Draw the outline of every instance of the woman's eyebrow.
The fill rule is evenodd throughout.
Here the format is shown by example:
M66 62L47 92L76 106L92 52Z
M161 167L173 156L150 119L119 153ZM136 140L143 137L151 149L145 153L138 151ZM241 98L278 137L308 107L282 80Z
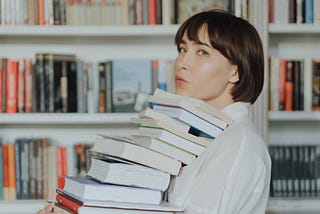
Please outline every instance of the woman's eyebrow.
M197 45L202 45L206 46L210 48L212 48L212 46L206 43L199 41L194 43Z

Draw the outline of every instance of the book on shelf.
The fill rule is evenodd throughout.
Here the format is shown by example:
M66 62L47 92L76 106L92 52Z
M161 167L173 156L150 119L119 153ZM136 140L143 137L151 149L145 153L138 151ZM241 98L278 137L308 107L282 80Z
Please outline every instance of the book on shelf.
M139 145L150 149L167 155L182 162L183 164L187 165L191 163L195 160L197 156L196 155L186 151L182 149L171 144L156 138L150 136L138 135L132 135L133 142Z
M157 205L161 202L163 193L161 190L149 189L145 188L141 188L130 186L117 185L98 182L88 177L70 176L65 176L64 179L65 182L63 188L60 188L69 195L73 195L81 200L87 200L108 201L130 203L155 204Z
M161 201L158 205L152 204L130 203L126 203L107 201L87 200L83 200L77 197L62 190L57 189L56 201L56 205L60 208L65 211L66 210L71 213L124 213L128 214L132 213L136 214L140 213L159 214L163 214L176 213L183 212L183 208L175 206L165 201Z
M135 144L131 141L125 140L116 140L108 138L98 138L92 147L91 151L105 154L125 159L154 168L158 169L176 176L179 172L181 167L181 162L163 154L157 152L141 146Z
M148 95L152 93L153 89L153 74L151 60L149 59L114 59L111 66L112 90L112 112L139 112L146 107L146 100Z
M0 102L0 112L6 112L6 108L7 90L7 58L3 57L1 57L0 60L0 84L1 82L0 91L0 97L1 95Z
M6 101L6 109L7 113L17 113L17 109L18 91L17 92L18 86L18 76L19 64L17 60L8 59L7 62L7 80L6 84L7 88Z
M319 169L320 159L320 145L302 144L298 145L271 145L269 148L270 156L273 163L271 172L270 195L272 197L286 197L295 198L318 197L320 194L320 187L319 183L320 179L320 173Z
M88 176L102 183L108 183L112 184L121 185L131 186L145 188L155 189L159 190L164 191L168 188L170 180L170 174L150 167L146 167L140 164L130 163L126 161L122 161L121 159L109 156L102 158L92 156L91 161L91 166L86 174Z
M320 60L313 60L312 63L312 110L320 110Z
M280 58L275 56L271 56L269 60L270 64L270 75L269 96L269 109L273 111L290 111L305 110L310 109L308 102L311 92L307 88L309 84L308 72L304 72L309 65L309 60L305 59L298 59Z

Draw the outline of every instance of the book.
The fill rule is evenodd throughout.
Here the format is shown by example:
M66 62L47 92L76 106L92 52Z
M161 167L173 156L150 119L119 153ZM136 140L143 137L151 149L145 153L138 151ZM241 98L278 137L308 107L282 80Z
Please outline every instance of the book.
M18 105L17 106L18 93L17 88L18 90L18 70L19 62L16 60L7 59L7 80L6 84L7 86L6 93L7 91L6 98L6 112L9 113L17 113L17 109Z
M320 110L320 60L313 60L312 63L312 109L313 111L317 111Z
M62 189L66 192L79 198L85 200L110 201L118 202L135 203L155 204L159 204L162 198L162 191L158 190L151 189L117 185L101 183L87 177L65 176L64 179L65 183Z
M132 186L146 188L155 189L159 190L164 191L168 188L170 180L170 174L148 167L137 164L130 163L121 161L122 160L112 158L104 159L100 159L93 157L91 159L91 166L88 171L86 175L87 175L96 180L103 183L109 183L113 184L122 185Z
M167 202L162 201L157 205L151 204L129 203L124 203L108 201L83 200L82 200L77 197L62 190L57 189L56 201L56 205L60 208L65 209L71 213L120 213L127 213L125 214L135 213L137 214L142 213L157 214L155 213L163 214L183 212L183 208L175 206Z
M104 139L97 139L92 148L91 151L101 153L107 154L113 156L118 157L132 161L141 164L167 172L173 175L177 175L179 173L181 166L181 162L163 154L154 151L147 148L136 145L131 142L111 139L106 138Z
M232 119L222 111L203 101L202 100L175 94L167 92L157 88L154 92L153 95L149 96L148 100L151 104L155 103L174 106L183 108L197 115L202 118L204 118L209 121L214 117L219 119L223 121L228 125L232 122ZM212 123L213 123L217 122L213 119Z
M152 93L153 89L152 85L153 81L153 76L151 60L149 59L113 59L111 68L112 88L112 112L139 112L145 108L147 103L146 100L148 95Z
M152 121L143 123L148 120L139 118L141 119L130 118L130 122L136 123L140 125L138 126L143 126L152 128L161 128L167 130L168 130L179 138L182 138L188 141L195 142L193 143L199 144L205 147L209 146L211 142L210 143L210 139L206 138L199 137L187 132L185 131L187 130L180 130L178 126L176 125L172 125L171 123L153 122ZM192 131L189 127L189 132Z
M150 136L136 135L132 135L132 136L134 143L138 144L139 145L150 149L167 155L182 162L183 164L187 165L191 163L196 159L196 155L193 154L173 145L159 139Z
M195 141L192 141L188 139L182 137L173 132L160 127L139 126L138 130L140 135L144 135L151 136L165 142L184 150L193 154L197 156L201 154L206 148L209 145L202 145ZM201 139L201 138L194 136L196 138ZM205 140L209 143L211 142L209 141Z
M167 127L165 126L169 125L176 128L177 129L187 133L190 129L190 126L187 124L172 118L164 114L158 112L148 107L140 113L138 118L130 118L130 122L140 124L145 124L158 126L163 127Z
M211 118L213 119L217 119L215 123L210 122L207 120L198 116L195 114L182 108L178 107L171 106L165 105L159 104L161 105L155 104L153 107L154 111L161 113L170 117L175 118L186 123L187 124L208 135L212 137L212 138L216 138L227 126L227 123L215 118Z

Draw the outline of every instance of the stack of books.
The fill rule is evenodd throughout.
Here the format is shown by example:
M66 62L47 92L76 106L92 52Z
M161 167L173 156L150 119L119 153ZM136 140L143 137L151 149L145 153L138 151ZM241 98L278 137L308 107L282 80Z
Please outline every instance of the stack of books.
M130 137L118 137L99 134L91 150L91 165L85 177L65 177L65 183L63 188L57 190L57 205L76 213L82 213L86 212L97 213L111 211L108 213L174 213L183 212L182 208L172 206L163 200L165 192L169 186L171 177L178 175L182 166L189 165L211 144L213 139L219 135L231 123L231 119L219 110L215 109L201 101L194 99L168 93L157 88L154 93L148 99L150 106L140 113L138 117L130 118L131 122L137 124L138 132Z

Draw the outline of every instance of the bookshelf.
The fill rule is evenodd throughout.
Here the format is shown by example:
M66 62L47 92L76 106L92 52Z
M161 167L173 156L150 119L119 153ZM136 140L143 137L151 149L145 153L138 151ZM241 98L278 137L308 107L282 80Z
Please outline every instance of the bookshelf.
M93 62L97 62L109 58L115 59L120 58L167 58L172 59L176 57L176 49L173 43L175 33L179 25L156 25L152 26L144 25L130 25L128 26L0 26L0 56L13 57L13 58L30 57L34 59L35 54L39 52L68 53L76 54L76 56ZM21 114L0 114L0 135L6 141L11 141L18 136L42 136L51 137L54 139L53 143L65 145L71 145L75 142L81 140L85 141L87 140L94 141L96 133L105 132L116 134L123 134L132 133L133 126L128 124L129 118L135 114L89 114L69 113L65 114L53 113L43 113ZM267 19L267 0L264 0L258 3L253 3L254 1L250 1L250 11L253 11L250 17L251 22L256 26L261 35L265 47L267 47L268 41L268 34L266 21ZM267 98L267 87L265 86L262 95L257 102L253 111L253 116L260 132L266 137L266 124L267 112L266 108ZM0 207L5 209L11 212L11 208L17 207L21 211L30 210L30 214L42 207L44 201L34 200L36 201L23 200L21 201L1 202Z
M285 23L281 21L274 23L268 23L268 56L274 56L287 59L300 59L304 61L303 70L304 68L304 109L299 111L281 111L273 109L268 111L268 138L269 146L292 146L315 145L319 146L320 115L320 111L312 111L311 104L312 76L311 63L311 59L320 59L320 27L319 23ZM299 214L304 213L308 214L319 213L320 207L318 206L320 201L319 197L300 197L296 198L284 197L274 197L269 200L267 213L278 214L295 213ZM269 82L273 79L270 77Z

